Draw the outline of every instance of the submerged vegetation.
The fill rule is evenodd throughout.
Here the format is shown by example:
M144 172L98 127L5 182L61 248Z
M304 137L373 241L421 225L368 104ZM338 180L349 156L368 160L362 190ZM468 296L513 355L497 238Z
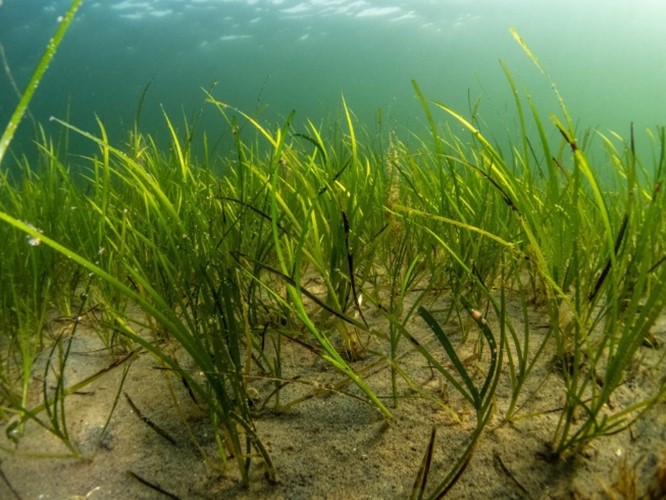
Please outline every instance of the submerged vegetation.
M263 463L270 481L276 477L270 455L254 425L257 410L252 385L258 379L272 381L274 389L260 407L284 412L299 402L279 399L283 388L296 380L282 376L280 347L289 342L316 353L358 389L353 391L390 421L403 397L401 380L413 385L411 375L401 367L400 353L406 349L418 352L458 397L440 404L470 408L477 424L448 472L430 471L436 428L415 477L413 496L441 496L460 478L485 427L530 417L529 403L546 379L535 380L534 366L551 355L563 402L546 451L555 459L580 452L591 441L625 429L666 397L664 366L655 365L659 381L649 397L623 405L608 404L634 368L641 349L660 347L651 330L666 304L666 205L662 188L666 175L666 129L653 130L650 160L640 156L632 138L594 134L605 150L604 162L592 161L563 104L560 117L543 120L529 96L521 97L508 69L504 68L516 105L521 141L503 152L485 136L475 114L467 118L441 103L428 101L414 82L430 134L423 140L377 137L359 129L343 100L341 124L329 131L312 124L296 130L290 118L273 128L207 94L208 105L218 109L231 148L224 156L196 159L191 150L193 129L182 138L166 116L171 146L162 148L136 125L122 145L110 144L102 122L97 131L84 131L65 121L56 120L68 134L79 134L96 144L99 152L75 170L67 164L68 154L42 132L38 138L39 162L18 159L19 172L0 171L0 239L5 243L0 268L0 417L11 440L19 441L24 423L34 421L59 437L75 457L80 453L67 432L67 397L104 373L68 385L64 375L73 339L83 317L94 317L96 331L117 360L114 369L141 350L149 352L185 384L195 404L205 408L217 441L219 464L234 460L245 483L253 462ZM382 366L391 376L392 394L378 394L364 373ZM549 319L543 331L531 331L527 317L531 310L541 310ZM496 387L501 378L509 379L512 390L498 415ZM428 326L436 342L425 342L411 331L417 321ZM474 343L475 363L460 358L460 347ZM22 114L18 114L3 137L3 155ZM43 382L40 401L31 398L38 374ZM45 352L47 361L36 375L36 359ZM466 131L455 135L445 123L455 123ZM509 301L520 306L519 314L507 312ZM452 321L458 324L455 338L449 330ZM23 114L31 96L23 95ZM539 63L516 35L529 57Z

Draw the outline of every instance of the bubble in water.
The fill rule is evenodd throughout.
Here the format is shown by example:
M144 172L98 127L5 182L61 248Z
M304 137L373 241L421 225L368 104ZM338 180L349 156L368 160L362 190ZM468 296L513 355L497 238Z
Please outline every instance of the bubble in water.
M30 246L38 246L41 244L41 240L39 237L31 235L26 235L26 237L27 241ZM24 222L30 229L39 233L43 233L43 231L28 222L24 221Z

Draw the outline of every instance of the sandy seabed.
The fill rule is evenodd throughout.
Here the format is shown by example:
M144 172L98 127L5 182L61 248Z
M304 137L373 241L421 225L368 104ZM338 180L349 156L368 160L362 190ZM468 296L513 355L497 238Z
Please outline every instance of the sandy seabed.
M268 483L261 459L252 465L250 487L241 486L233 458L224 471L216 460L216 442L205 412L194 403L182 383L144 351L125 358L105 351L90 319L84 320L75 333L66 371L67 386L103 370L103 375L65 400L68 432L83 458L61 458L69 452L60 440L33 422L28 422L17 446L2 435L0 493L2 499L148 499L169 498L194 499L394 499L409 498L433 428L438 429L428 487L438 485L459 455L476 422L473 410L406 340L401 342L400 366L411 377L412 385L401 379L398 406L392 407L389 368L382 353L388 341L377 337L366 337L368 357L351 363L394 413L390 423L360 397L360 392L313 352L294 342L282 342L282 370L284 379L295 379L280 390L281 411L275 412L274 382L258 377L252 382L257 432L273 458L278 483ZM666 402L659 403L628 430L595 440L576 456L556 461L548 460L547 443L552 439L563 403L563 381L548 350L540 358L523 392L520 411L511 422L503 422L511 391L510 379L504 373L497 388L494 413L465 470L446 498L666 498ZM642 347L632 370L613 397L611 411L617 411L649 395L663 375L663 348ZM408 330L450 367L440 346L423 320L413 319ZM460 357L473 367L478 337L472 334L463 342L455 324L449 330ZM34 366L35 404L39 403L46 352ZM535 312L530 319L532 335L545 335L544 318ZM666 317L662 316L651 332L659 341L666 341ZM374 329L381 329L381 318L368 318ZM522 323L516 306L514 325Z

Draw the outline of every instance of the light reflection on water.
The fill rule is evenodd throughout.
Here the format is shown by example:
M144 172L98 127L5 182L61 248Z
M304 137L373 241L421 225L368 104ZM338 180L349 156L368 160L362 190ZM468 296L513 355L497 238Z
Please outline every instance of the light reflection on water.
M163 128L160 104L172 115L193 116L206 100L201 89L215 87L215 95L221 100L271 121L287 116L292 109L297 109L297 121L310 117L316 122L338 113L342 94L361 122L372 126L378 108L382 108L387 126L412 130L424 124L410 81L416 78L426 95L465 113L479 96L487 131L498 136L515 128L512 97L497 60L504 59L522 89L527 87L545 116L558 110L548 82L535 68L507 32L514 25L554 78L573 115L581 120L581 125L627 132L629 121L635 121L637 130L662 122L666 112L666 73L657 62L666 43L666 8L653 0L580 1L568 0L405 0L371 1L359 0L102 0L85 2L34 100L32 112L42 123L49 115L64 116L86 129L94 129L96 113L118 137L132 124L141 92L151 82L143 119L147 128ZM6 0L0 12L0 37L19 87L26 83L68 0ZM0 110L0 123L5 123L14 104L4 97ZM0 95L14 97L6 78L0 73ZM220 126L213 116L203 118L205 126Z

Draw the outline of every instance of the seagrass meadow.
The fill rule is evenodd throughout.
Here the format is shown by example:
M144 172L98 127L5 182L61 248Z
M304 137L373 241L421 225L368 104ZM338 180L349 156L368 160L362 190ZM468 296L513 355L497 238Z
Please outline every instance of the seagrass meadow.
M421 129L404 135L379 121L375 130L360 124L344 98L335 118L295 123L293 114L270 124L204 90L202 106L218 115L217 136L199 128L197 122L162 114L168 137L162 141L140 127L146 88L133 123L118 142L111 141L101 118L91 130L67 119L52 118L54 137L37 123L32 153L12 154L12 139L81 2L72 2L0 139L0 425L0 495L4 498L262 498L500 498L662 498L666 493L666 313L666 200L666 127L650 128L639 146L631 124L624 135L579 129L553 83L558 112L544 117L504 62L500 65L519 125L509 143L486 134L479 106L459 111L424 94L416 80L411 85L423 117ZM550 84L550 76L518 33L510 30L517 47ZM82 155L69 147L73 137L88 144L94 153Z

